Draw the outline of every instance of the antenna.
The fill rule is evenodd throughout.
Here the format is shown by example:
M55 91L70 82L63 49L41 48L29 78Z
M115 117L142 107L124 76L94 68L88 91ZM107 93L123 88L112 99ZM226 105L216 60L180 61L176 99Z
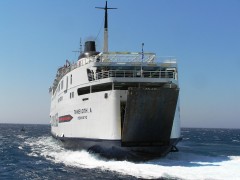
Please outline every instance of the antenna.
M82 41L80 37L80 54L82 54Z
M142 43L142 61L144 58L144 51L143 46L144 48L144 43Z
M105 6L106 7L96 7L94 8L100 9L104 9L105 11L105 16L104 31L104 45L103 52L108 52L108 9L118 9L116 8L108 8L107 5L107 0Z
M72 52L79 53L80 53L81 56L82 52L82 41L80 37L80 46L79 50L72 51ZM76 57L76 54L75 55Z

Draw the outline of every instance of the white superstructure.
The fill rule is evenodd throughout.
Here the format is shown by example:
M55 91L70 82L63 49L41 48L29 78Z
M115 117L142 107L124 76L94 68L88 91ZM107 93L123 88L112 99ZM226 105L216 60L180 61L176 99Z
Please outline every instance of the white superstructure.
M176 60L171 57L156 58L156 54L152 53L114 52L96 52L94 41L89 41L85 43L85 49L76 63L69 63L68 60L63 67L59 68L53 84L50 89L51 99L51 108L50 112L51 124L51 131L54 136L72 145L76 145L79 147L94 150L103 154L103 149L108 150L114 147L124 151L145 151L155 154L162 155L170 151L172 147L176 145L180 138L180 117L178 95L179 90L178 77L178 70ZM109 9L106 4L105 10Z

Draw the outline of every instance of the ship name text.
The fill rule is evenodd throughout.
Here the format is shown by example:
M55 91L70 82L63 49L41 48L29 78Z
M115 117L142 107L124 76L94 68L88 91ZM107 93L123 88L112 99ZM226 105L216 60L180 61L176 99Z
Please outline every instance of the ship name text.
M92 112L91 108L84 108L80 109L74 110L74 114L78 114L91 113Z

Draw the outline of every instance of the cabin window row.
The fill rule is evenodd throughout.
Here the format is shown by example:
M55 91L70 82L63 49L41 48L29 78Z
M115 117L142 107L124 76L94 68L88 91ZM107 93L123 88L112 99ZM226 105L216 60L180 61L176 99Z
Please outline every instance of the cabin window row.
M128 90L129 87L139 87L139 83L133 83L129 84L121 83L113 83L115 84L110 83L106 83L106 84L97 85L84 87L80 88L77 89L77 92L78 96L86 94L98 92L105 91L114 90L112 89L117 90ZM155 86L145 85L145 87L142 83L141 87L152 88L159 88L163 85L160 85L160 84L156 86L155 84Z
M80 88L78 88L77 92L78 96L91 93L99 92L104 91L108 91L113 89L114 88L115 90L127 90L128 88L128 86L124 87L120 87L116 85L113 86L115 87L113 87L112 83L108 83L106 84L97 85L93 86L89 86Z
M78 94L78 96L86 94L98 92L112 90L112 84L107 84L103 85L89 86L81 88L78 88L77 92Z
M58 86L57 91L57 92L61 92L59 91L64 89L64 79L62 80L61 81ZM72 85L73 79L72 73L70 76L70 80L69 84ZM68 75L66 78L66 91L68 88Z

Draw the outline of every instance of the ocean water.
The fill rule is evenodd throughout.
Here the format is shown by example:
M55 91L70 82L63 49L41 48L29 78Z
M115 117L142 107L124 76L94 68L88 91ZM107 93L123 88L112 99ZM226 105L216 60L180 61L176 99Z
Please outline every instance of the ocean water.
M0 179L68 179L160 179L223 179L227 179L231 180L236 179L240 179L240 129L205 129L183 128L182 131L183 140L178 144L179 152L170 153L165 157L143 162L135 162L108 160L82 150L83 151L73 151L64 149L60 142L51 137L50 132L50 126L46 125L26 125L0 124ZM25 128L25 132L20 131L23 126Z

